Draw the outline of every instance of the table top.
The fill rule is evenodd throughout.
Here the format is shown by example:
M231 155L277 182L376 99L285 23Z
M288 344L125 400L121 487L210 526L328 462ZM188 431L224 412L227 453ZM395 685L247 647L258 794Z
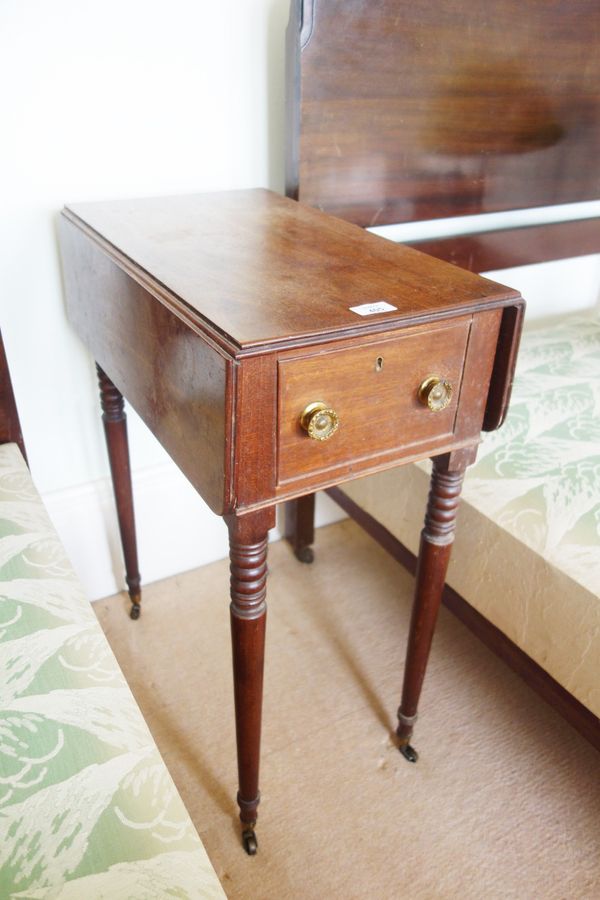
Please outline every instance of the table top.
M63 214L101 242L110 253L127 261L183 303L202 327L243 350L272 344L281 345L300 339L364 333L482 309L489 303L509 303L519 296L514 290L364 231L358 227L266 190L259 189L193 195L69 204Z

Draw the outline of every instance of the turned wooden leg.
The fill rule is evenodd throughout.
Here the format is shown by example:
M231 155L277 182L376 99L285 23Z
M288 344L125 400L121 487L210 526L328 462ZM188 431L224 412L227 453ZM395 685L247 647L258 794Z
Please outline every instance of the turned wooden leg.
M268 531L275 523L274 507L242 516L225 516L228 525L230 544L231 599L230 603L239 789L237 797L243 829L242 836L246 851L252 856L257 851L257 843L254 829L260 797L259 788L259 767L266 610L267 549Z
M314 553L311 545L314 543L314 526L315 494L309 494L295 500L289 501L285 504L285 537L291 545L296 556L301 562L312 563L314 559Z
M141 580L138 566L137 547L128 445L126 421L123 396L99 365L97 366L103 422L109 458L120 533L125 563L127 585L132 604L130 614L132 619L138 619L141 611Z
M417 708L426 669L447 571L454 536L455 520L465 468L464 463L451 469L450 456L443 456L433 460L433 468L425 522L421 535L414 599L409 634L401 705L398 711L399 724L397 731L400 751L410 762L416 762L417 754L409 743L417 716Z

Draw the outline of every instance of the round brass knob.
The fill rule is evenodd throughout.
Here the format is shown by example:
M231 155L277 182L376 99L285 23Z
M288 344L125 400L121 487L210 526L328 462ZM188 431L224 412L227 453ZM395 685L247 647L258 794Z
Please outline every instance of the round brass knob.
M300 420L300 425L308 434L312 438L316 440L323 441L329 439L339 427L339 419L335 411L327 406L323 401L316 401L306 406L301 415Z
M420 402L434 412L438 412L446 408L451 402L453 390L451 383L437 376L428 376L421 384L418 390L418 398Z

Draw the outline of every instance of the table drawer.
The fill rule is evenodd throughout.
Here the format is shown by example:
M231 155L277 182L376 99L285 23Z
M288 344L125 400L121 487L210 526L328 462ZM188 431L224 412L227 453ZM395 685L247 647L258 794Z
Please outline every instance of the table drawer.
M457 412L471 317L443 325L411 329L392 337L369 341L352 348L324 349L300 356L280 358L278 369L278 447L277 480L279 484L337 467L373 460L382 455L452 436ZM312 439L301 424L302 413L308 405L320 400L335 412L339 420L337 431L327 440ZM438 376L452 386L451 401L443 410L433 411L419 399L419 386L430 376Z

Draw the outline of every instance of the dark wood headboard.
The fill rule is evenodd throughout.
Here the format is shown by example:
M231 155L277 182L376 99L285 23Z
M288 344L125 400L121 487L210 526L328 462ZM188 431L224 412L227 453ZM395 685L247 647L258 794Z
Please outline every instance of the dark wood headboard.
M378 225L598 199L600 194L600 13L598 0L391 0L293 0L287 38L287 159L286 188L288 195L366 227ZM590 253L600 251L600 227L592 219L575 233L555 229L553 241L559 251L553 256L538 247L538 259L578 254L569 246L582 241ZM475 249L471 243L455 261L466 266ZM438 247L434 254L450 259L448 246ZM505 265L517 264L510 253Z
M26 452L16 405L8 365L1 333L0 335L0 444L10 442L17 443L27 461Z

